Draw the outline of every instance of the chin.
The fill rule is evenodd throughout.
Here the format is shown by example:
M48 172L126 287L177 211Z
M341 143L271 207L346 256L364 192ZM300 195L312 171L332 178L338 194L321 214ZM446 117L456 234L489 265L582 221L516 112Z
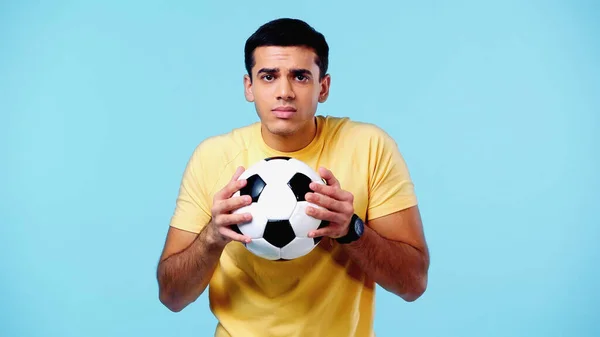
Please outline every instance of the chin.
M266 124L266 127L270 133L275 135L282 136L289 136L294 134L299 130L298 126L290 121L282 120L279 120Z

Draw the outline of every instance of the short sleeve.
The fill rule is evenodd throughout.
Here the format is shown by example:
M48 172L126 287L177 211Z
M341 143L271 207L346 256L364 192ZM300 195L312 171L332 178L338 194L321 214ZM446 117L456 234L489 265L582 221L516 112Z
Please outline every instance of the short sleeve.
M369 185L369 205L367 211L367 218L372 219L387 215L416 205L417 201L413 182L411 179L407 165L395 141L382 129L373 126L369 144L369 170L370 174Z
M207 186L204 177L206 171L202 169L203 158L210 154L206 153L208 149L206 144L201 143L193 152L186 166L182 177L176 202L175 209L170 222L170 226L195 233L199 233L211 219L211 213L210 211L212 203L207 192L206 194Z

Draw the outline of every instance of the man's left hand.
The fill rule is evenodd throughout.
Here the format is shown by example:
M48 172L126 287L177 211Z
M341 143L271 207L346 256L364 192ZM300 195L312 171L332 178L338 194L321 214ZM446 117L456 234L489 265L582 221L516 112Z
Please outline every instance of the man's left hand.
M327 236L333 238L338 238L347 234L351 219L354 213L354 209L353 205L354 197L352 193L342 189L339 182L330 170L320 167L319 172L322 178L326 181L326 185L311 182L310 187L313 192L307 193L305 197L307 201L323 207L323 209L308 206L305 213L317 219L329 221L329 226L309 232L308 237L316 237Z

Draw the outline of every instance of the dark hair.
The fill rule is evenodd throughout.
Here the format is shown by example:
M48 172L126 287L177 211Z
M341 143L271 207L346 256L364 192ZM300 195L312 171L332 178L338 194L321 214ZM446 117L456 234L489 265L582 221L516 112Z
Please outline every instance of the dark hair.
M251 70L255 63L254 54L255 49L262 46L302 46L312 49L317 55L315 61L319 68L319 75L321 80L326 74L328 67L328 60L329 48L324 36L319 32L302 20L289 18L279 18L266 23L259 27L246 41L244 50L245 56L245 66L249 76L252 77Z

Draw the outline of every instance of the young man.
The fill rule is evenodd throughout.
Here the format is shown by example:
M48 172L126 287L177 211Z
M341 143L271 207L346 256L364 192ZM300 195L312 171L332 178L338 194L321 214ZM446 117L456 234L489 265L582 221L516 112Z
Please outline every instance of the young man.
M357 336L373 336L374 292L376 283L407 301L415 301L426 290L429 256L413 186L405 163L393 139L376 126L343 118L316 115L317 105L328 98L331 77L327 74L328 46L322 35L300 20L278 19L263 25L246 42L245 51L247 74L244 78L246 100L254 103L260 121L202 141L193 153L184 172L176 205L157 272L161 302L171 310L177 312L196 300L208 287L211 310L219 321L215 336ZM327 186L314 186L306 200L324 206L323 210L307 209L309 215L330 221L330 225L314 232L314 236L323 237L318 247L306 256L290 261L271 261L255 256L242 245L250 239L231 230L229 226L250 219L250 214L232 215L232 211L252 201L244 197L232 197L246 182L238 179L244 168L264 158L281 155L294 157L312 166L326 180Z

